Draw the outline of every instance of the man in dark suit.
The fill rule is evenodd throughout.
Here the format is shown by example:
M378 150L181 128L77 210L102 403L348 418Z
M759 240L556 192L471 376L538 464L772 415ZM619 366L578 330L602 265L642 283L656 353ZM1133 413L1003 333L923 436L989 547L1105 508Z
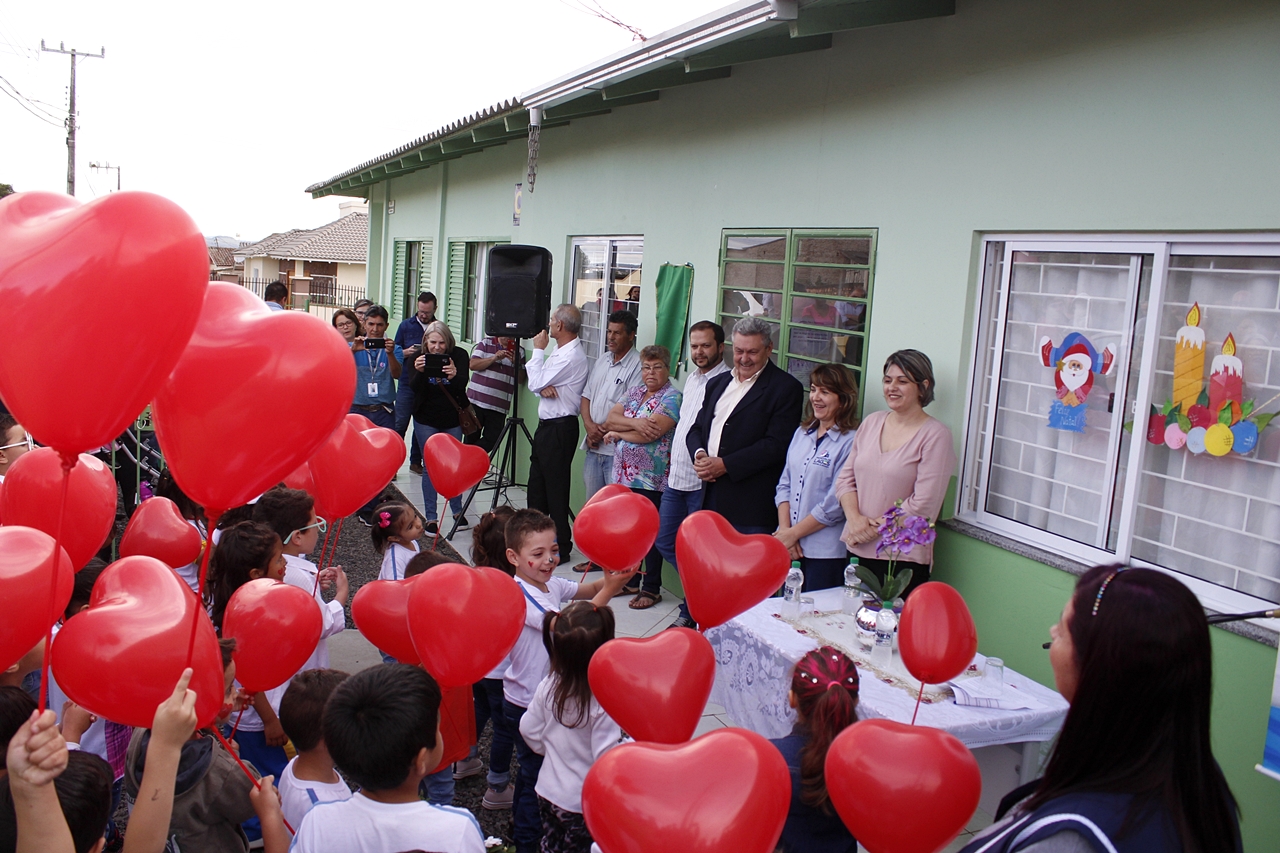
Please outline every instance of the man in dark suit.
M771 533L777 528L777 512L774 500L775 490L785 465L789 444L802 416L803 389L799 381L769 361L773 349L770 325L762 319L751 317L740 319L732 330L734 369L709 381L702 407L686 441L698 477L705 483L703 508L720 512L739 533Z

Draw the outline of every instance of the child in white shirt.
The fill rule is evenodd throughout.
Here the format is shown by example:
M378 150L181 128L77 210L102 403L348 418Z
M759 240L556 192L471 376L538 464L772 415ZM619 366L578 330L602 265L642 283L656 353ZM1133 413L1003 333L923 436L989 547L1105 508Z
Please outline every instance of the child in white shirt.
M580 583L553 576L559 557L555 524L547 515L532 509L521 509L513 515L505 530L506 558L516 569L515 580L526 600L526 616L524 626L510 657L511 662L504 677L504 713L514 738L519 769L514 786L513 830L518 852L536 851L543 833L535 788L543 757L530 749L519 733L520 720L531 703L536 688L549 672L549 656L542 639L543 614L557 611L569 601L587 599L604 608L640 566L621 573L606 572L601 580Z
M325 705L323 715L324 740L334 762L361 790L346 800L315 805L300 822L291 849L297 853L340 851L344 853L400 853L407 850L423 850L435 853L484 853L484 836L474 817L464 809L430 804L419 799L418 786L443 755L443 742L439 730L440 689L431 676L420 668L402 664L388 664L369 668L349 677L336 688ZM279 801L264 787L265 796L256 796L254 803L263 822L264 836L277 837L283 830Z
M550 653L550 674L537 686L530 706L520 722L520 732L528 747L545 757L536 785L543 832L542 853L588 853L593 842L582 815L582 791L584 780L593 763L606 751L626 740L619 726L594 699L588 679L588 666L595 651L614 637L614 615L609 607L587 602L574 602L557 614L549 612L543 617L543 640Z
M335 770L333 761L322 737L322 719L325 703L336 687L349 677L347 673L335 670L317 669L301 673L292 680L280 703L280 720L297 753L284 769L277 782L284 819L295 828L301 826L302 820L314 805L351 799L352 792Z
M326 638L345 629L345 607L349 594L348 580L340 565L321 571L304 556L313 552L328 525L314 513L314 499L304 491L279 486L270 490L259 499L254 509L254 520L266 524L281 537L286 566L284 582L297 587L314 596L322 614L322 632L314 652L299 670L328 669L329 657ZM325 601L321 592L330 588L336 592L332 601Z
M423 535L424 527L422 520L413 507L403 502L387 502L378 506L373 513L370 532L373 546L383 557L379 580L401 580L406 577L405 568L410 560L419 552L418 539Z

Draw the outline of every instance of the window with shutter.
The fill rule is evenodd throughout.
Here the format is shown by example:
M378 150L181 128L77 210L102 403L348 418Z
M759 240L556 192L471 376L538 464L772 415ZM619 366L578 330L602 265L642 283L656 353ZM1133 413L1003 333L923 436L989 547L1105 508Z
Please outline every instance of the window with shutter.
M393 320L400 320L407 316L405 311L406 291L406 241L395 241L394 246L392 288L392 292L389 306Z
M466 266L467 244L463 242L449 242L448 247L448 259L445 303L445 313L446 321L457 340L462 340L465 311L466 281Z
M433 241L425 240L420 243L418 271L419 269L419 289L428 291L432 290L434 260Z

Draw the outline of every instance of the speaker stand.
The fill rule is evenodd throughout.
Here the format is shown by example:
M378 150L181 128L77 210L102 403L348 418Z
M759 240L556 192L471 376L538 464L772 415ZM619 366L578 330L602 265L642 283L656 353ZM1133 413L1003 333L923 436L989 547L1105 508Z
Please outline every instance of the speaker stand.
M490 455L491 465L496 466L496 472L488 475L470 491L461 512L455 519L446 539L452 540L462 519L470 508L478 493L492 491L493 495L490 511L495 510L502 502L507 502L506 493L510 487L527 488L527 483L520 483L517 479L517 454L519 438L522 433L532 450L533 438L519 414L519 402L520 392L519 377L523 373L524 361L523 349L517 340L518 362L516 368L517 381L513 398L511 414L507 418Z

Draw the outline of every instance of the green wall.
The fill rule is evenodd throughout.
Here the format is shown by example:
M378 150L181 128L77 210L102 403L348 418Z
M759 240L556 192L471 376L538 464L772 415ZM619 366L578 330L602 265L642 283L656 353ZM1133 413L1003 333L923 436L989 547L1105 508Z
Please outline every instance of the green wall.
M389 240L435 237L437 292L443 276L444 240L500 235L553 250L558 300L568 295L569 241L574 236L643 234L646 272L638 338L651 339L654 327L652 282L660 263L693 263L696 271L691 320L714 314L721 230L756 227L878 228L876 280L870 327L870 365L901 347L918 347L934 357L939 397L930 410L961 438L977 285L977 245L982 233L1014 231L1185 231L1280 230L1280 4L1259 0L1108 2L1101 0L958 0L956 16L835 34L833 49L734 67L728 79L663 90L660 99L543 131L535 192L523 194L523 226L511 227L513 185L525 179L526 146L514 142L378 185L372 201L396 200L396 213L383 219L383 266L370 277L389 288ZM983 647L1040 681L1052 681L1041 645L1075 580L1065 573L946 531L939 546L939 576L961 588L977 617ZM1280 786L1251 770L1260 757L1276 650L1215 629L1215 748L1244 810L1247 850L1280 850ZM526 393L521 412L533 426L536 399ZM883 406L873 388L865 411Z

